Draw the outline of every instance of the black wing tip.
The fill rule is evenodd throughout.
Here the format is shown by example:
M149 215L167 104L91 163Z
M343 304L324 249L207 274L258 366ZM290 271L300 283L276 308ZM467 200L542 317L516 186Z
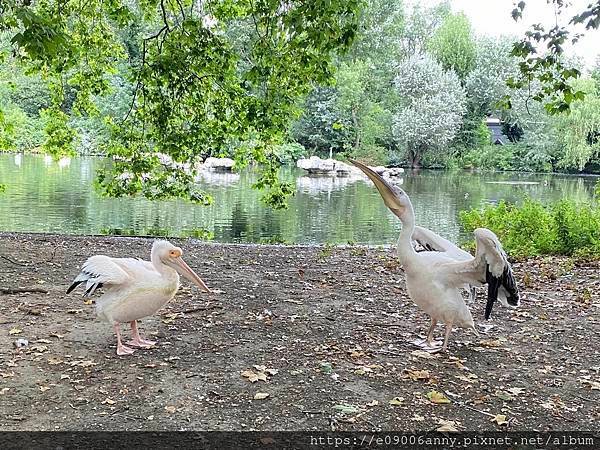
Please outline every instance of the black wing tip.
M515 278L510 265L507 265L503 274L502 281L503 286L506 290L508 294L507 299L508 304L512 306L519 306L520 302L520 298L518 289Z
M519 306L520 300L518 289L510 264L507 264L501 276L496 278L489 270L489 265L486 265L486 281L488 284L488 298L485 310L485 319L489 321L493 306L498 297L498 290L501 285L506 290L507 296L506 302L512 306Z
M487 301L484 314L485 320L489 320L491 316L492 311L494 304L497 299L499 286L500 286L502 277L498 278L493 275L490 271L489 265L486 263L486 281L488 285L488 292Z
M97 290L95 289L101 288L103 287L103 283L96 283L87 288L84 294L84 296L91 297L91 295Z
M66 293L67 294L71 293L77 286L83 282L84 281L74 281L67 290Z

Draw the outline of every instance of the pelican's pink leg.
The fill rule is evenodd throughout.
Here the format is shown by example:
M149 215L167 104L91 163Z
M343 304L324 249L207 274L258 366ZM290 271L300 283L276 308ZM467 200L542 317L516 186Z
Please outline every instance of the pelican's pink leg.
M127 344L143 348L148 348L153 346L157 343L154 341L146 340L140 337L137 325L137 321L130 321L132 333L133 340L127 342Z
M116 323L114 326L117 338L117 349L116 353L121 356L124 355L128 355L133 353L134 351L135 350L122 344L121 337L120 328L120 324Z
M446 324L445 337L442 349L443 352L447 351L448 343L450 335L452 331L453 323L449 322L447 323Z
M429 329L426 341L429 346L432 347L433 347L433 336L434 330L437 324L437 320L433 318L431 318L431 325Z

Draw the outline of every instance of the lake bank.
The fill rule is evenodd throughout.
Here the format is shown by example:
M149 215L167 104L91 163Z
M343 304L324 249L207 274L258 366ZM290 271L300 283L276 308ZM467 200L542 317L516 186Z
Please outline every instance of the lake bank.
M250 171L235 173L202 172L197 186L215 199L214 205L202 206L180 200L152 201L142 198L104 198L92 188L96 172L102 164L102 158L80 157L58 163L41 155L0 155L0 182L8 184L6 190L0 197L0 231L61 233L79 235L164 235L184 237L211 237L215 242L323 244L357 243L378 245L396 242L401 223L385 206L373 184L363 176L340 177L308 176L301 169L283 168L280 173L281 179L295 186L295 195L289 199L289 209L276 211L269 208L260 200L262 193L251 187L256 180L256 174ZM428 171L424 170L417 173L407 172L396 180L410 196L413 202L418 223L455 242L470 239L459 223L459 212L503 200L520 203L525 197L549 203L565 198L587 201L593 197L595 178L523 173L475 173Z
M159 344L126 358L115 356L112 328L96 319L92 307L79 296L64 294L85 258L94 254L148 258L151 239L0 233L0 287L45 290L2 295L0 352L2 363L0 425L5 430L180 430L373 430L432 430L451 420L458 429L477 430L564 429L599 430L600 406L593 398L600 386L600 354L596 343L600 329L599 263L574 264L565 258L539 258L513 264L522 291L523 305L517 311L496 306L492 328L478 338L464 330L454 331L449 354L424 358L409 341L426 332L428 320L407 297L402 270L388 249L359 247L234 245L172 239L183 247L187 261L217 294L202 294L185 283L168 307L141 323L142 331ZM472 310L477 323L483 322L484 296L481 290ZM432 391L445 392L451 404L433 404L426 395ZM253 383L241 375L245 370L266 373L266 380ZM19 337L30 341L27 348L16 350L12 344ZM505 415L509 425L499 425L489 420L498 414ZM254 400L255 393L268 393L267 399ZM396 397L404 398L396 406L388 402Z

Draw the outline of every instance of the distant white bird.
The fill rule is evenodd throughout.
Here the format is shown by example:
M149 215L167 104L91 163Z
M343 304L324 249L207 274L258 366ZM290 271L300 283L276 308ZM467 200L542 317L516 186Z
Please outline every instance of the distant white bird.
M398 255L405 271L407 290L412 300L431 317L431 323L426 342L432 347L434 329L438 321L444 322L446 328L442 351L447 349L449 337L454 325L472 330L478 335L470 310L463 300L460 289L466 285L479 286L488 283L488 304L486 308L486 314L498 297L498 291L501 285L508 294L508 303L517 307L519 303L518 293L510 265L499 241L494 233L487 229L481 228L475 230L474 234L477 246L475 255L461 261L441 252L430 251L416 252L412 244L415 230L415 217L412 204L407 194L401 188L392 185L367 166L356 161L349 160L362 170L374 183L388 208L400 219L403 225L398 244Z
M102 255L91 256L84 264L80 273L68 289L67 294L74 290L78 285L85 282L86 289L84 296L90 297L99 288L104 287L105 293L96 301L96 313L99 318L113 324L117 338L117 355L127 355L133 353L133 349L121 344L120 323L130 322L133 339L126 344L143 348L152 347L156 342L143 339L139 334L136 321L155 313L175 296L179 286L179 272L206 292L211 292L203 281L182 259L182 249L165 240L158 240L153 243L150 261L132 258L114 258Z

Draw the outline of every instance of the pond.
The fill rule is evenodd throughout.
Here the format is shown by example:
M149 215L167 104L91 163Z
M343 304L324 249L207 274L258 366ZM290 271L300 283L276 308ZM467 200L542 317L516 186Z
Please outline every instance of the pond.
M260 193L250 188L255 178L252 172L237 174L203 173L199 184L214 197L214 204L206 207L179 200L165 201L149 201L142 198L109 199L98 196L92 185L96 170L103 163L99 157L80 157L57 162L41 155L0 154L0 182L7 185L6 193L0 194L0 231L43 232L74 234L109 234L201 237L206 229L216 242L280 242L310 244L335 243L389 244L396 241L400 228L399 220L387 210L373 184L365 178L308 177L301 169L283 168L281 176L296 184L296 194L289 202L289 209L275 212L260 201ZM480 206L483 202L518 201L526 197L548 201L569 197L584 200L591 199L596 178L561 175L517 173L498 173L482 174L462 172L421 171L417 173L406 173L401 184L413 201L418 224L427 227L452 240L466 239L468 235L461 233L458 217L459 211Z

